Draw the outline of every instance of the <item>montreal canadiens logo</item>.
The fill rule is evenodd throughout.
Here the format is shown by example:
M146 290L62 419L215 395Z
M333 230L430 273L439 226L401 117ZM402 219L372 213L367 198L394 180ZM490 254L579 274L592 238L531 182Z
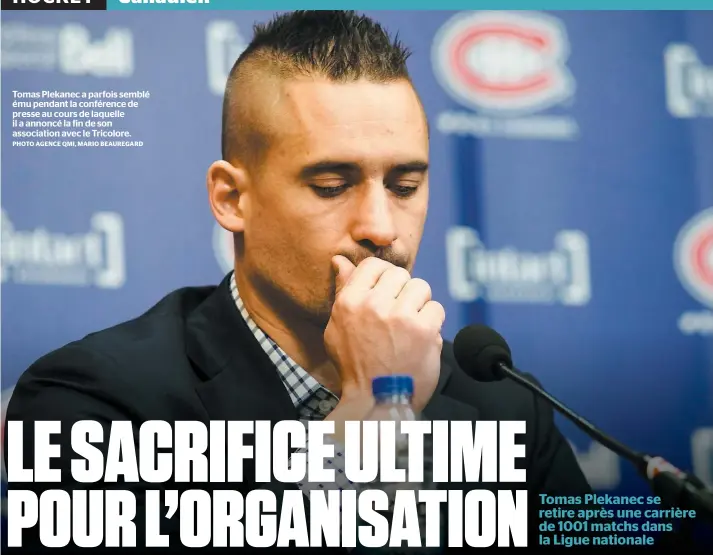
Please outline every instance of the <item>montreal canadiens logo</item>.
M675 267L679 278L684 286L691 295L701 302L713 308L713 208L709 208L691 219L684 225L677 238L674 250Z
M556 18L538 13L487 12L467 12L456 15L441 28L435 37L432 54L434 72L441 85L455 100L475 109L513 114L533 112L550 107L572 96L575 90L575 82L565 64L570 51L565 28Z
M214 253L220 268L224 273L228 273L234 269L234 255L233 238L232 233L222 227L216 223L214 227L212 240Z

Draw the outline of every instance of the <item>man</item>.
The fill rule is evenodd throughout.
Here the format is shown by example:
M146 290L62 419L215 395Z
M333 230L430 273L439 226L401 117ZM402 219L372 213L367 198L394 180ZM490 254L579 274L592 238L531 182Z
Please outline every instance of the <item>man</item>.
M372 408L371 380L376 376L398 373L412 374L415 385L414 407L431 420L526 420L526 462L532 529L536 533L537 493L579 495L591 492L568 444L554 425L552 411L522 387L508 383L479 384L466 377L456 364L451 346L440 334L445 315L426 282L411 276L427 213L429 145L427 120L406 68L408 52L370 19L348 12L294 12L256 28L255 38L230 71L223 106L222 159L210 166L207 176L208 201L218 223L234 234L235 269L218 287L188 288L173 292L139 318L79 340L40 359L19 380L8 410L7 420L132 421L136 427L147 420L333 420L336 432L332 440L341 444L345 420L363 420ZM277 493L293 487L307 492L324 484L270 484ZM452 487L508 489L508 484L462 484ZM244 491L267 486L249 481L254 467L237 489ZM136 523L142 522L141 487L132 484L138 498ZM175 519L164 524L169 532L177 533ZM354 485L339 479L335 487L350 488ZM338 455L331 463L339 469L343 462Z

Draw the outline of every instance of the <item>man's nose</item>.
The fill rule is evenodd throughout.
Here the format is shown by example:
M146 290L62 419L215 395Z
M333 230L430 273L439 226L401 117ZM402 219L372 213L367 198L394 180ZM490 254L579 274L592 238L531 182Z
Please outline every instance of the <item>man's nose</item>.
M397 238L397 232L392 211L393 207L388 190L381 184L374 183L366 186L359 198L353 221L352 232L353 239L359 243L372 243L377 247L390 247Z

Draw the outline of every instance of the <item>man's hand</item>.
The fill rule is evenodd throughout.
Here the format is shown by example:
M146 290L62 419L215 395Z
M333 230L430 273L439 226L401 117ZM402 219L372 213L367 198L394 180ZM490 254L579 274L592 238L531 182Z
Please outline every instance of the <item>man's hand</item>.
M414 377L414 410L421 411L430 399L438 382L442 344L441 330L446 314L441 304L431 300L431 288L424 280L411 278L408 271L377 258L367 258L356 267L344 256L335 256L332 263L337 271L335 303L325 333L325 348L339 370L342 382L341 402L334 412L348 414L350 420L360 420L359 414L368 410L372 404L371 382L374 377L393 374L408 374Z

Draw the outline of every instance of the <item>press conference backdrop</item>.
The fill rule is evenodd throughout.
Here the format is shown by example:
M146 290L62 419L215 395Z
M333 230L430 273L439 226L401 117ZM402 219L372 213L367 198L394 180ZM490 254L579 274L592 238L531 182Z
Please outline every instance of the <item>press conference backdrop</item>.
M428 280L447 313L444 335L450 339L467 323L486 322L507 337L518 366L536 375L548 390L632 447L662 455L713 484L713 36L712 12L371 12L414 49L410 69L431 123L431 206L415 274ZM169 291L182 286L217 283L232 266L228 238L210 216L205 189L205 169L220 156L221 97L229 68L250 39L253 22L269 20L271 12L3 13L2 30L2 384L4 405L18 376L38 357L86 334L141 314ZM13 148L11 135L13 91L148 91L150 95L120 123L144 146L135 148ZM645 495L649 489L624 462L565 423L561 424L594 488L602 492Z

